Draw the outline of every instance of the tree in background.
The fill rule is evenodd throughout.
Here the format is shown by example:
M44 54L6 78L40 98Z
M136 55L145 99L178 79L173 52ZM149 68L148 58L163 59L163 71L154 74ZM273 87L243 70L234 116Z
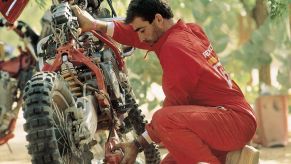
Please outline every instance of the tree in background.
M251 32L251 37L242 45L240 50L234 52L238 54L238 59L242 60L243 62L247 64L245 69L252 68L250 69L257 68L259 71L259 91L262 90L261 86L263 85L272 86L271 81L271 63L273 59L277 54L278 50L282 50L282 46L284 46L289 39L287 34L286 23L288 20L286 15L288 1L286 0L277 1L279 0L255 0L257 1L249 0L240 0L243 5L245 10L247 14L244 19L252 19L255 24L255 30Z
M288 39L286 39L285 38L284 43L278 51L277 54L277 58L280 60L281 64L277 79L282 86L281 90L284 94L288 90L290 90L291 86L291 46L290 42L291 40L291 1L289 0L288 9L289 10L288 14L287 19L289 19L289 23L290 24L286 24L288 31ZM286 22L288 23L288 21Z
M291 86L291 74L289 70L291 70L290 32L291 24L291 12L288 19L287 5L289 2L289 13L291 9L290 0L197 0L193 1L185 0L168 0L177 18L182 18L187 22L196 22L202 26L226 68L231 73L231 77L238 83L246 95L247 99L251 102L258 96L259 90L259 86L253 86L251 73L253 69L259 69L259 75L260 83L271 84L270 75L270 64L273 59L277 59L282 63L278 76L278 80L282 86L281 91L287 91ZM135 94L138 99L140 104L149 104L148 108L152 109L161 104L160 99L156 96L151 96L150 90L154 84L161 85L161 75L162 73L159 62L153 53L149 53L146 60L144 57L146 52L137 50L133 56L127 59L127 63L129 70L129 75ZM20 19L25 20L40 32L40 19L45 9L49 7L51 1L39 0L30 1L30 5L26 8ZM130 0L113 1L117 14L122 17L125 16L126 9ZM43 8L38 7L35 2ZM2 33L0 30L2 39Z
M275 57L283 62L278 76L278 80L282 86L281 90L286 92L291 84L290 66L291 59L287 57L290 52L290 39L287 34L286 23L290 20L286 20L286 15L288 0L223 0L219 1L211 0L198 0L194 1L182 0L169 0L177 18L183 16L186 21L193 20L202 26L212 43L216 51L221 58L224 64L231 73L231 77L239 83L247 98L252 104L260 92L260 84L264 84L271 85L270 64ZM148 90L153 82L160 84L160 80L161 72L159 67L155 58L150 58L144 62L142 57L144 53L138 53L133 57L128 59L132 74L140 75L132 78L137 97L141 100L141 104L147 101ZM253 69L259 69L259 85L253 87L252 80L252 74ZM155 98L150 104L151 108L159 104Z

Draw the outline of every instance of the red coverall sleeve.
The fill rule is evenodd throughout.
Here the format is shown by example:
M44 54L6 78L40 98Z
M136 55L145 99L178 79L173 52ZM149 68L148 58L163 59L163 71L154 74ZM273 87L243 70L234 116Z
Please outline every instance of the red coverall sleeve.
M138 36L137 32L135 32L131 25L123 24L125 23L121 22L114 21L114 31L113 36L112 38L116 41L120 43L120 44L127 45L142 49L149 50L151 49L151 46L148 44L140 41Z

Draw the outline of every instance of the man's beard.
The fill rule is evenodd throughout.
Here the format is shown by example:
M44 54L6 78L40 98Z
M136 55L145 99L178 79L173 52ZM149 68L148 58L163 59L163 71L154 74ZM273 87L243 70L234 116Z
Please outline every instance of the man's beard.
M158 43L159 38L162 36L163 32L163 31L154 24L153 25L154 29L153 27L153 35L152 39L146 40L143 41L146 42L148 44L152 45L156 43L157 41Z
M156 43L151 40L144 40L144 42L150 45L154 45L152 44Z

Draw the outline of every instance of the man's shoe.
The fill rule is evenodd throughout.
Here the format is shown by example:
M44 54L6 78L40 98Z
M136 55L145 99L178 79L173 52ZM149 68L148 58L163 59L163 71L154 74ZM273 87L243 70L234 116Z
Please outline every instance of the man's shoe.
M248 145L245 145L241 150L233 151L228 153L226 159L226 164L258 164L259 162L259 151L253 147Z

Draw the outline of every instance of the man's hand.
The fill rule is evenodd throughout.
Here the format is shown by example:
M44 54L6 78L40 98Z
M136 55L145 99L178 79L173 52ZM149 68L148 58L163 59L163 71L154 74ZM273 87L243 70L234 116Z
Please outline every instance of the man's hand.
M123 153L124 151L124 156L121 162L121 164L134 164L138 153L138 149L137 148L133 142L128 142L130 143L122 143L115 145L114 149L116 150L117 149L122 149Z
M88 31L95 30L94 27L95 27L94 22L95 20L88 12L84 11L77 6L78 5L75 5L71 6L71 8L73 12L77 18L81 28L82 32L86 32Z
M107 23L102 21L96 20L87 12L81 9L76 5L74 5L70 7L77 18L80 25L81 31L83 32L87 32L92 30L96 30L103 33L106 33L107 29Z

